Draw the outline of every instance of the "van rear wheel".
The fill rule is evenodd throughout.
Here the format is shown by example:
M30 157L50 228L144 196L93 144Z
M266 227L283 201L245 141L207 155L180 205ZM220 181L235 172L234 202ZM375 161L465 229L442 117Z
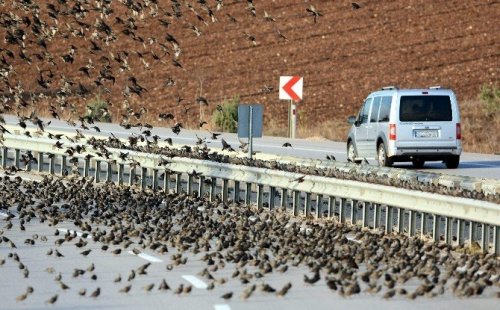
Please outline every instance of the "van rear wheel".
M413 167L414 167L418 169L423 167L425 163L425 161L423 159L419 158L414 158L412 161Z
M447 168L450 169L454 169L458 168L460 159L460 156L458 155L452 155L450 156L444 160L444 162Z
M348 142L347 151L347 158L348 162L351 162L359 164L359 161L356 161L355 159L357 156L356 151L354 145L352 141L350 141Z
M391 159L387 156L386 148L384 143L380 143L378 146L377 151L377 157L378 165L381 167L391 167L393 163Z

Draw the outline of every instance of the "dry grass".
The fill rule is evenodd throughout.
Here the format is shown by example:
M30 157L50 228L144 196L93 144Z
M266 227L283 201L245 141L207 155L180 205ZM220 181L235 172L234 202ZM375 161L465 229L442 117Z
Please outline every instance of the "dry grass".
M464 151L469 152L492 154L500 154L500 113L488 111L484 102L479 100L468 100L460 103L462 123L462 140ZM320 138L337 141L345 141L350 126L345 119L324 122L320 124L309 124L299 125L297 132L298 138ZM272 121L267 123L264 128L264 134L272 136L287 136L287 128Z

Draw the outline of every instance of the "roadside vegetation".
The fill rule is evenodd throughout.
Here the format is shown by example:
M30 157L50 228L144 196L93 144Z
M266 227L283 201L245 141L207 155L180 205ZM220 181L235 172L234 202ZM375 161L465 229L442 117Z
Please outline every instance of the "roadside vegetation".
M105 100L104 101L98 93L94 98L94 99L89 100L87 104L86 115L99 122L112 122L112 118L110 113L108 110L108 104Z
M240 102L239 96L234 96L232 99L226 100L221 104L214 110L212 115L212 119L214 126L214 130L233 133L237 132L238 109L238 105Z

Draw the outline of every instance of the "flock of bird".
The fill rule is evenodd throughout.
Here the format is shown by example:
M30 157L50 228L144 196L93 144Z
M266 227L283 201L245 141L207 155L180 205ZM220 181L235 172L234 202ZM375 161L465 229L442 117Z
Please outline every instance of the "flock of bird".
M17 251L20 241L9 238L15 230L28 231L27 226L45 224L55 230L54 234L26 236L23 247L35 247L40 244L50 247L49 251L39 254L46 257L47 276L56 275L54 281L60 289L46 298L46 303L53 304L73 290L64 279L89 277L99 285L99 264L92 262L85 268L75 259L73 272L60 272L57 260L64 260L72 248L90 260L97 251L114 256L123 254L125 250L132 250L134 254L149 252L167 258L163 280L139 287L140 291L150 292L154 289L175 294L191 294L191 285L171 286L168 271L190 263L187 258L193 255L206 265L198 273L208 284L207 291L220 286L225 293L219 297L229 300L237 294L229 283L236 280L244 286L238 298L251 299L254 294L272 294L285 297L294 288L325 283L332 293L345 297L361 294L378 294L385 298L403 298L434 297L450 292L456 296L493 295L500 298L500 261L492 254L471 254L454 252L450 245L427 243L417 238L367 231L330 220L316 220L292 217L288 212L260 210L234 202L209 201L191 196L140 191L131 187L123 187L110 183L96 187L91 177L70 181L47 176L40 181L26 181L18 177L4 176L0 185L1 209L8 215L0 232L0 247L11 250L5 257L0 257L0 275L7 262L17 265L23 278L30 278L30 264ZM114 279L116 293L127 294L137 290L136 276L147 277L151 262L118 274ZM293 266L295 270L308 270L300 283L287 282L281 287L274 287L265 279L276 272L284 279ZM103 283L90 291L83 287L78 291L78 295L98 298L104 287ZM29 286L25 289L19 289L18 302L28 302L36 287ZM69 231L65 233L56 229L69 222L73 223L82 234ZM219 275L224 269L231 277Z
M91 100L93 95L99 94L108 105L100 107L99 115L110 116L113 109L114 118L128 124L134 116L153 119L145 107L133 108L137 105L147 101L149 89L154 87L151 79L138 80L142 72L157 68L165 88L176 86L176 74L186 70L186 60L182 57L184 49L182 41L186 34L173 33L180 30L189 29L198 37L203 35L210 23L238 23L237 19L225 11L226 6L240 7L246 17L278 25L277 18L272 16L252 0L222 0L172 1L140 0L112 1L64 0L40 2L24 0L0 3L0 33L4 43L0 48L0 97L2 104L0 111L27 117L32 110L43 114L38 108L42 103L50 106L49 112L53 115L64 115L69 122L74 122L82 112L85 102ZM182 98L172 90L177 107L172 103L171 108L183 111L174 116L178 124L187 120L194 110L192 105L209 105L209 100L201 95L194 95L194 101ZM309 15L316 24L323 15L320 10L312 4L303 8L303 16ZM240 38L256 45L258 35L244 31ZM275 26L278 39L288 41L287 37ZM163 37L152 36L152 29L162 29ZM161 116L170 115L174 118L173 113L160 113L159 121L166 120ZM351 2L352 9L357 10L363 6ZM263 92L273 91L272 87L264 86Z

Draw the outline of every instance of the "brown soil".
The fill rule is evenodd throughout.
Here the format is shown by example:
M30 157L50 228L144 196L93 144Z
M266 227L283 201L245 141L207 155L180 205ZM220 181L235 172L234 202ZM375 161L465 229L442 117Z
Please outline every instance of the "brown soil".
M140 97L132 93L128 99L131 109L137 112L144 106L148 111L139 119L159 126L158 113L173 112L177 121L193 126L200 118L200 110L195 98L201 94L210 104L203 108L201 118L207 119L221 101L239 94L242 102L265 104L265 120L284 127L287 120L287 102L278 100L278 82L280 74L304 76L304 100L299 103L299 123L309 128L329 120L344 121L346 116L356 113L362 100L368 93L385 85L395 85L409 88L442 85L454 89L460 100L476 98L482 84L498 85L500 78L500 2L495 0L465 1L457 0L443 1L421 0L399 1L360 1L361 9L353 10L350 1L254 0L257 17L253 17L245 1L224 0L224 6L217 12L214 1L206 0L218 21L213 22L198 1L179 0L183 17L172 17L172 1L159 1L157 16L149 16L155 1L129 0L132 5L143 8L144 20L119 1L113 1L109 7L114 10L105 21L111 28L116 40L106 45L102 40L104 33L93 39L103 50L90 53L91 38L98 13L94 8L95 0L81 6L90 11L80 21L89 25L88 30L78 24L70 9L75 6L75 0L59 1L41 1L39 18L49 27L59 28L54 38L46 41L48 51L54 58L55 66L35 56L44 52L33 32L33 8L25 9L9 0L0 8L2 13L0 35L4 40L8 31L15 32L8 14L30 17L31 27L19 22L18 28L25 29L25 53L32 62L20 58L20 45L2 41L1 48L14 52L14 60L4 51L0 53L6 61L0 65L4 70L11 64L14 71L0 83L0 92L7 93L19 83L26 92L37 92L43 90L37 83L38 69L51 69L55 75L49 88L55 91L61 87L60 73L72 81L91 87L109 58L115 82L103 80L100 92L109 103L114 122L120 122L125 111L122 94L130 76L134 76L140 85L147 89ZM178 59L183 68L175 67L172 62L174 52L171 43L166 41L167 33L173 35L183 50ZM94 98L92 94L85 98L69 97L66 111L74 104L77 112L74 119L84 111L85 102ZM124 20L132 16L137 27L134 38L123 33L125 26L115 21L116 16ZM131 70L120 72L120 65L111 55L124 57L126 51ZM65 63L60 56L67 53L71 44L77 48L73 64ZM47 114L47 101L33 103L26 108L27 112L34 108L40 114ZM86 64L90 58L95 67L88 78L78 69ZM58 11L57 24L48 14L47 3L53 3ZM316 23L306 10L312 3L321 14ZM84 31L83 37L76 37L69 32L69 28ZM165 54L159 43L167 47L169 54L156 61L152 52L160 57ZM202 33L199 37L188 27L195 24ZM275 22L264 21L264 11L275 18ZM151 68L146 69L137 52L141 53ZM167 76L176 81L174 86L166 86ZM245 32L255 37L256 45L246 38ZM274 88L269 94L261 91L266 85ZM289 40L279 38L275 29L280 30ZM160 19L172 22L167 28L160 24ZM227 14L233 16L238 22L231 22ZM185 99L177 104L177 96ZM205 21L198 19L195 12Z

